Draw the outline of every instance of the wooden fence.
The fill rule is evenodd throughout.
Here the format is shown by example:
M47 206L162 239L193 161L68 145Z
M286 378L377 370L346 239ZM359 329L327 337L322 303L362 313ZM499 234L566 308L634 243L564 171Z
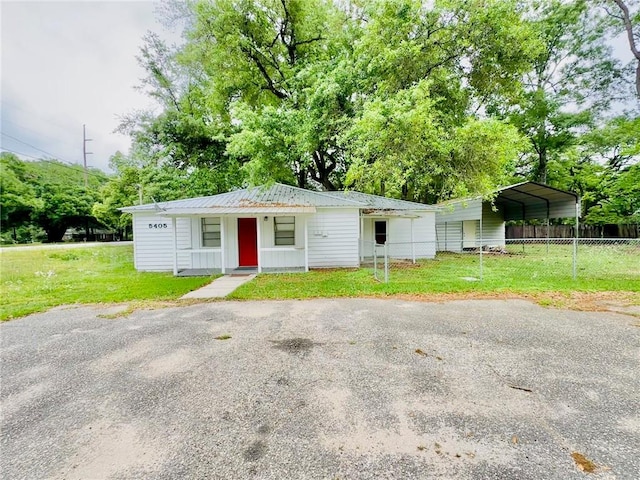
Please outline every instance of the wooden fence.
M543 225L507 225L505 234L507 239L531 238L574 238L575 226L569 225L550 225L547 232L547 226ZM622 225L613 225L594 226L590 225L580 225L578 237L582 238L640 238L640 226L636 224Z

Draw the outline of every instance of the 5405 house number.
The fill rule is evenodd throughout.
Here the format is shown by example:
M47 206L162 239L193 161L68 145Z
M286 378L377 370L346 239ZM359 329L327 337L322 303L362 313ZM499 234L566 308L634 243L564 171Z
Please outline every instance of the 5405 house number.
M164 229L168 228L168 224L166 223L149 223L148 226L149 229Z

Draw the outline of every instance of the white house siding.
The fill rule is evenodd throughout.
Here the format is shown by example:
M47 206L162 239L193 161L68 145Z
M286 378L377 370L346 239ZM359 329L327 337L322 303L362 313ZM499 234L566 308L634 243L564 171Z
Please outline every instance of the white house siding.
M415 255L416 258L433 258L435 254L435 212L425 212L418 218L413 219L413 226L410 218L390 218L388 228L389 255L394 258L411 258ZM413 229L413 241L412 238L412 227Z
M489 202L484 202L482 210L482 245L492 247L504 247L505 243L505 224L503 214L499 206L495 212Z
M501 246L505 244L505 234L503 214L500 208L494 212L490 203L478 199L446 206L436 215L437 251L461 252L463 248L463 221L475 221L475 230L476 246L480 245L482 233L482 246ZM482 215L482 232L480 229L480 219Z
M133 214L134 260L135 268L140 271L173 271L173 233L172 222L170 218L155 215ZM179 249L189 248L191 240L189 219L177 219L177 243ZM190 261L188 252L179 252L178 261L179 265L186 265Z
M363 230L362 255L366 257L372 257L375 240L374 227L374 221L386 220L389 249L389 255L394 258L402 258L411 259L415 253L415 258L434 258L436 249L435 226L435 212L426 212L413 220L413 244L412 246L411 222L410 218L395 217L363 218ZM377 247L378 254L383 254L383 247Z
M317 213L309 218L308 228L309 232L308 238L309 248L309 267L355 267L359 265L359 231L360 221L358 208L337 209L325 208L318 208Z
M275 223L274 216L260 216L257 221L259 222L261 230L260 240L261 252L261 268L268 269L289 268L304 267L305 263L304 240L305 216L299 215L281 215L284 216L294 216L295 220L295 243L291 246L275 246Z
M466 220L477 220L478 224L476 229L477 235L479 232L479 221L482 211L482 199L474 199L457 202L452 202L443 206L436 214L436 223L437 251L461 252L463 249L463 226L462 222Z

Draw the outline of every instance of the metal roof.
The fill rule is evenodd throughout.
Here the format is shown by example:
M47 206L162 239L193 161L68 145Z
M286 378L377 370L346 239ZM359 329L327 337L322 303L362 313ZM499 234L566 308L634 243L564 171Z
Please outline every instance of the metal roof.
M262 213L262 209L273 209L279 211L290 211L302 208L308 210L313 207L359 207L360 203L325 195L321 192L316 192L282 184L275 184L269 187L262 186L233 191L217 195L126 207L122 208L122 211L132 213L145 211L156 212L163 211L167 213L174 212L199 214L208 213L229 213L258 212Z
M579 203L579 198L577 194L561 190L534 182L524 182L502 188L496 191L494 203L503 207L505 220L560 218L574 217L578 214L577 207Z
M577 194L534 182L522 182L517 184L500 188L494 191L493 200L482 200L487 202L491 202L502 208L505 220L561 218L575 217L579 203L579 198ZM439 207L451 207L482 199L481 196L450 200L438 204Z
M363 204L369 209L377 211L392 211L397 210L404 211L408 210L415 211L432 211L437 210L436 206L390 198L354 191L332 191L330 192L322 192L335 197L353 200Z
M382 197L356 192L322 192L307 190L277 183L269 187L262 186L243 189L217 195L134 206L121 208L122 211L130 213L143 212L161 213L168 216L237 214L250 213L268 213L272 214L285 213L313 213L317 207L349 207L363 209L371 209L384 211L433 210L433 206Z

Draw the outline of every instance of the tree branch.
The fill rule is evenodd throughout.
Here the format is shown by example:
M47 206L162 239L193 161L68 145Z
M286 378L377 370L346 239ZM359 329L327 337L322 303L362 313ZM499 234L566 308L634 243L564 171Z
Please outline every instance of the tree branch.
M280 99L284 99L288 98L288 95L276 88L274 83L265 67L257 56L252 52L250 48L244 47L240 47L241 51L243 51L254 63L262 75L265 80L267 84L266 89L270 91Z
M629 42L630 49L638 62L636 70L636 92L638 97L640 97L640 52L637 47L635 41L635 36L628 6L621 0L613 0L618 6L622 12L624 24Z

